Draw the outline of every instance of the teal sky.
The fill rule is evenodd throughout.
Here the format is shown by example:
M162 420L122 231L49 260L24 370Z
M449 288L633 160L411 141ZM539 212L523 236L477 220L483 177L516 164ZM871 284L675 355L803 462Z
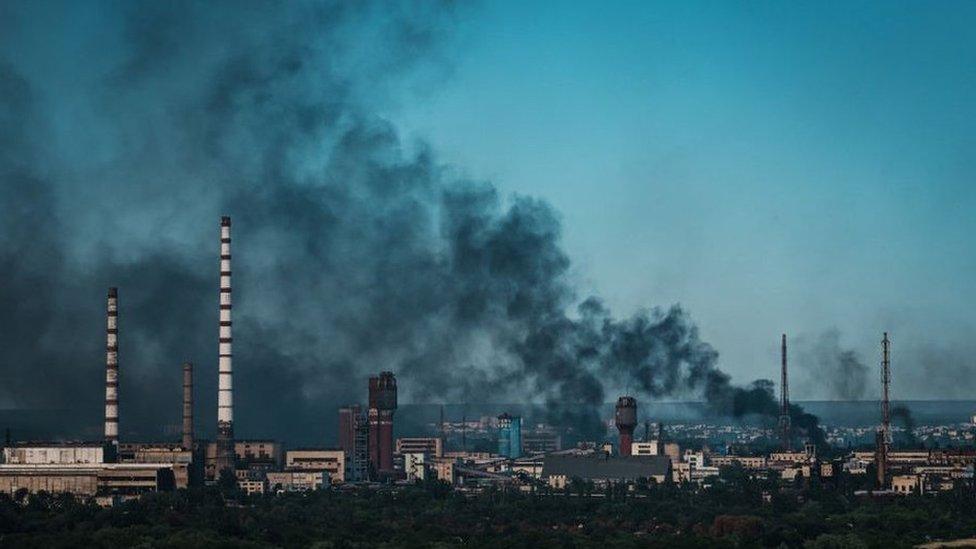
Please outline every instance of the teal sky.
M904 398L971 398L954 377L970 373L976 264L973 174L976 170L976 38L976 4L969 2L666 3L654 2L491 2L461 15L452 76L390 114L408 136L430 141L441 156L468 176L493 180L506 193L538 195L553 203L563 216L566 243L582 288L599 293L621 314L642 307L682 303L722 354L721 365L739 381L776 376L778 333L810 338L836 327L844 344L855 350L874 369L882 330L894 337L895 395ZM808 372L797 372L794 398L824 397Z

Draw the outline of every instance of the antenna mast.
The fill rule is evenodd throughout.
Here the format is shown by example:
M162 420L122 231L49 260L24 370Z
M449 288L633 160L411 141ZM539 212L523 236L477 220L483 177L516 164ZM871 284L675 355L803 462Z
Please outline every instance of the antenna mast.
M882 349L883 353L881 374L882 382L882 399L881 404L882 420L877 439L877 475L879 487L884 488L886 484L887 463L892 441L890 426L890 403L889 396L890 374L890 342L886 331L882 341Z
M781 411L779 420L780 434L781 440L784 450L790 451L791 447L791 423L788 382L787 363L787 351L786 334L782 334L781 359L781 396L780 403Z

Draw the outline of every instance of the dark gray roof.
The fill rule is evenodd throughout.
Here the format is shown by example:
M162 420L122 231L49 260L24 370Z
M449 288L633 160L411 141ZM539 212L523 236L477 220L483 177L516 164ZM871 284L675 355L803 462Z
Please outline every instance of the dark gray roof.
M633 480L668 475L670 468L670 458L666 456L619 456L611 457L603 454L588 456L558 455L548 455L544 458L542 477L563 475L570 478L576 477L584 479L611 480Z

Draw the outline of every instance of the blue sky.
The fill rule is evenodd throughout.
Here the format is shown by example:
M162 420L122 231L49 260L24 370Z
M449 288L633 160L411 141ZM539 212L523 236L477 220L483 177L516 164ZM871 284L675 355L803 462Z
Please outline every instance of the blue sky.
M392 116L408 136L430 141L441 156L466 175L493 180L504 192L540 196L553 203L563 216L566 243L581 287L600 294L619 312L680 302L694 315L705 337L722 352L722 366L741 381L776 375L778 333L810 337L832 328L874 368L882 330L893 332L897 389L905 397L966 397L951 380L916 385L930 376L919 366L968 372L976 251L972 245L976 122L976 41L972 36L976 4L961 2L686 3L632 2L490 2L463 13L457 33L454 74L417 100L405 101ZM822 396L798 372L795 398Z

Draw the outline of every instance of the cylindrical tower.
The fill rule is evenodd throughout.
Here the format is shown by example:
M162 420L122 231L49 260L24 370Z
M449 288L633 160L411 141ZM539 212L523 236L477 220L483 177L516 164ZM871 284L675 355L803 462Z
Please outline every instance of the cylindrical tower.
M231 217L223 216L220 225L220 272L219 311L218 410L216 472L218 476L225 469L235 469L233 420L232 341L232 304L231 281Z
M183 373L183 396L182 419L182 447L187 450L192 450L194 437L193 420L193 365L189 362L185 362L182 367Z
M618 399L615 410L615 423L619 433L619 452L621 456L630 456L633 437L633 432L637 424L637 403L635 398L627 396L623 396Z
M393 472L393 415L397 407L397 389L395 375L391 372L383 372L378 376L369 378L369 444L371 465L376 473L380 476L387 476Z
M108 289L107 301L106 364L105 422L104 431L105 441L117 449L118 443L118 296L116 287L112 287Z

